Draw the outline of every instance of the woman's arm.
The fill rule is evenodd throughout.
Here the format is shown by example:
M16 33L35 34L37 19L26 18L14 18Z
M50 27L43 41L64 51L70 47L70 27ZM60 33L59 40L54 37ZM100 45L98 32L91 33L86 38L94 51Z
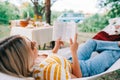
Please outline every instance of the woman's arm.
M82 75L79 62L78 60L77 53L78 46L77 39L77 33L74 38L74 43L71 38L70 40L70 47L72 55L73 64L72 65L72 70L74 75L79 78L83 76Z
M58 40L57 38L57 42L56 40L55 45L52 51L53 53L57 53L61 45L64 45L63 40L62 42L60 37Z
M72 79L74 78L78 78L74 75L72 74L70 74Z

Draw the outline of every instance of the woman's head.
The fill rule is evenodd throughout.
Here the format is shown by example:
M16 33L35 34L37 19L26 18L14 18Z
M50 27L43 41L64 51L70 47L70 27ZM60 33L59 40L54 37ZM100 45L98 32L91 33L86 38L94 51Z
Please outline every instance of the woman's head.
M31 72L30 69L32 66L34 62L34 60L37 56L37 49L35 48L35 44L36 43L32 42L26 38L22 37L18 35L14 35L16 36L12 36L7 38L0 42L0 71L4 73L10 74L10 75L22 77L25 76L23 77L31 76Z

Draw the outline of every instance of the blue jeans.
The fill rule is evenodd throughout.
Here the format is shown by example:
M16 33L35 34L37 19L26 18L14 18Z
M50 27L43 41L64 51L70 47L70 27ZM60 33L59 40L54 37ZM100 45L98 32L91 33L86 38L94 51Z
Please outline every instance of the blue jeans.
M85 77L95 75L103 72L107 70L114 62L120 58L120 49L118 45L118 42L103 41L91 39L87 41L82 45L78 47L78 52L77 52L80 65L80 66L82 73L83 77ZM93 52L96 51L100 52L101 53L92 58L90 58L92 53Z

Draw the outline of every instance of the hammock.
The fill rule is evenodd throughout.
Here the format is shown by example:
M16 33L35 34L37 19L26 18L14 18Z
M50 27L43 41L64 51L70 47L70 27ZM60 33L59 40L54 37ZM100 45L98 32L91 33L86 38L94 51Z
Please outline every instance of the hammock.
M107 74L116 70L120 69L120 59L118 59L109 69L104 72L93 76L80 78L72 79L69 80L94 80L99 77L100 77L105 74ZM71 55L70 52L70 48L62 48L64 49L60 49L57 54L65 57L68 59ZM44 51L43 49L43 51L39 51L40 54L44 53L48 54L46 53L51 53L51 51L49 50ZM96 52L92 52L94 53L90 56L93 57L99 53Z
M93 80L103 75L114 71L120 69L120 59L118 59L109 69L104 72L93 76L80 78L72 79L69 80ZM34 79L30 77L31 78L19 78L15 77L2 73L0 73L0 80L27 80L25 79L30 80L34 80ZM64 49L60 49L58 52L58 55L65 56L67 58L69 58L71 56L70 53L70 49L68 48L62 48ZM40 49L39 54L45 53L43 54L51 53L51 50L41 50ZM94 52L96 53L93 53L92 57L93 57L98 53Z

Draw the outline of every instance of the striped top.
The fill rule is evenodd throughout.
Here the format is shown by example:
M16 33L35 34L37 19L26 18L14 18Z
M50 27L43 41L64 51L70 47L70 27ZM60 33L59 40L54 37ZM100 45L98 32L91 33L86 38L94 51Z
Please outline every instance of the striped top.
M57 54L54 54L50 55L43 61L39 64L37 64L34 68L33 77L34 75L35 80L67 80L71 78L70 75L70 74L72 71L71 65L69 61L63 57L61 56L55 55Z

